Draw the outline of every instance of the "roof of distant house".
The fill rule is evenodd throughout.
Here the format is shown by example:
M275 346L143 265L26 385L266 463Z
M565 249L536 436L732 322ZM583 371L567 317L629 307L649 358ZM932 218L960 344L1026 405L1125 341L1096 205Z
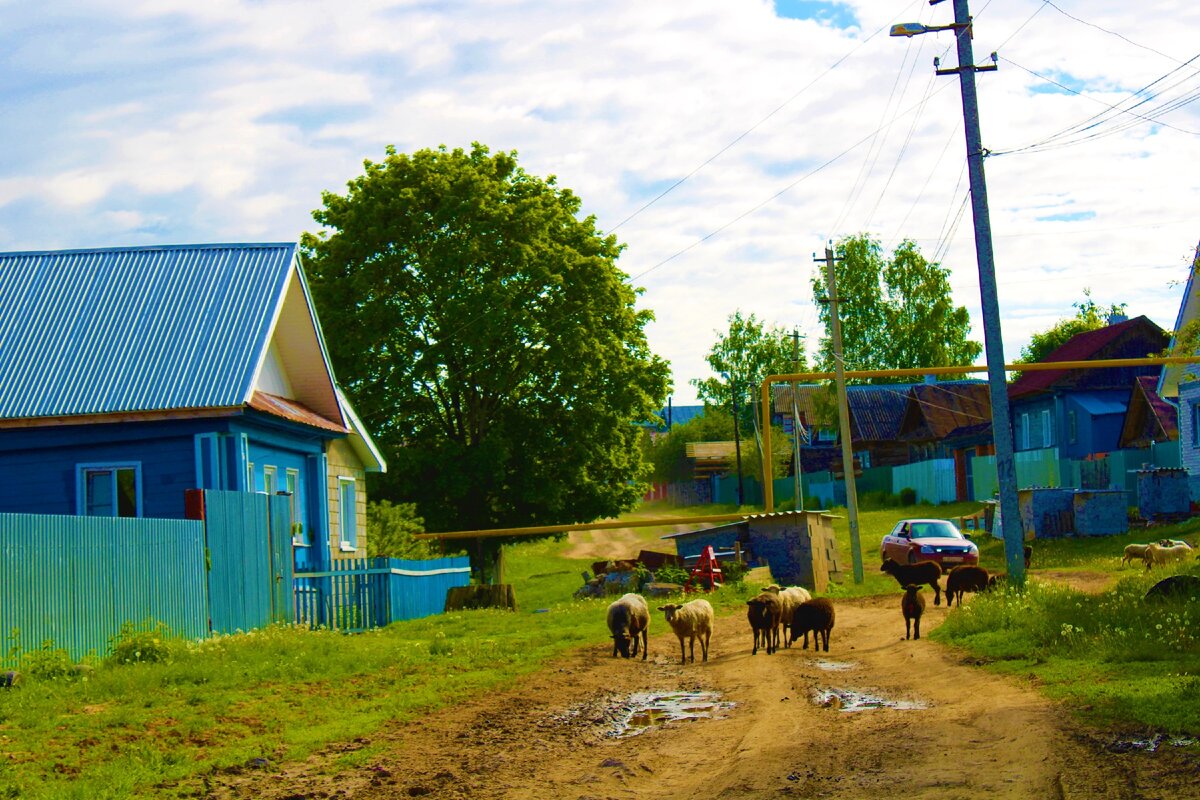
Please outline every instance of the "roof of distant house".
M1160 351L1167 343L1167 334L1155 323L1144 315L1091 331L1078 334L1043 358L1040 363L1099 360L1108 358L1143 357L1150 353L1138 352L1136 356L1129 356L1120 351L1127 350L1137 353L1137 337L1155 340L1154 352ZM1072 376L1077 370L1064 370L1025 371L1009 388L1009 398L1016 398L1054 389L1056 385Z

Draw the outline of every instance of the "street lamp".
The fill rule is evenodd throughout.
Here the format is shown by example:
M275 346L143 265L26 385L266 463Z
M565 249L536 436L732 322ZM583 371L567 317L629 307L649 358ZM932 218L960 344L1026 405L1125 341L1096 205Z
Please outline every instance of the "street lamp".
M958 74L962 98L969 178L985 340L985 350L992 411L992 420L1006 559L1009 575L1024 583L1023 533L1017 499L1015 463L991 235L975 81L975 72L996 70L995 55L991 65L975 66L971 41L971 19L967 0L953 0L955 23L944 26L927 26L920 23L903 23L891 27L891 35L907 37L944 30L956 30L958 65L955 69L936 69L937 75ZM943 0L930 0L932 6Z
M744 490L742 464L740 449L738 398L736 383L729 373L724 371L720 373L730 384L732 399L732 408L734 432L735 453L737 476L738 481L737 485L738 489L737 495L739 508L744 504Z

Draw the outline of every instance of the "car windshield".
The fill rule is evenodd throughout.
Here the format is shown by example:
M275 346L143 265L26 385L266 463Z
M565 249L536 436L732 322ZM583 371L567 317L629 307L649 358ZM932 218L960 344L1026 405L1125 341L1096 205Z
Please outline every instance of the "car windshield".
M908 524L912 539L946 538L963 539L963 535L953 524L943 521L915 521Z

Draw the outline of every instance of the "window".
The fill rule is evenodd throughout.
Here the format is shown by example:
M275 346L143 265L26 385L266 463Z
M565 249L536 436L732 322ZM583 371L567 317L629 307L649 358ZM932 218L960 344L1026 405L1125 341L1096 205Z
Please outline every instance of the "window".
M140 464L133 463L105 465L77 465L77 513L90 516L127 517L139 517L141 512Z
M340 548L344 550L357 550L356 484L354 478L338 477L338 483Z
M1053 445L1052 438L1051 413L1049 409L1045 409L1041 411L1042 431L1042 447L1049 447Z
M1193 446L1200 447L1200 401L1192 403L1191 409L1192 435L1192 442Z
M1067 415L1069 442L1072 443L1076 443L1078 435L1077 424L1077 414L1075 410L1068 410Z
M277 478L277 468L266 464L263 468L263 491L271 496L276 493L278 487Z
M1020 418L1021 422L1021 449L1030 450L1030 427L1029 414L1023 413Z
M308 544L299 515L299 501L298 497L299 479L299 470L290 467L285 474L285 487L289 495L290 515L292 522L293 544L304 545Z

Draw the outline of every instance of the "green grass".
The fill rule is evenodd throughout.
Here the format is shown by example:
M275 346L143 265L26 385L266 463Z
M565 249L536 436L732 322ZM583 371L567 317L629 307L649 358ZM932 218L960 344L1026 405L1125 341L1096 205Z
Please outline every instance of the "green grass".
M282 627L195 643L159 642L165 662L124 664L97 662L93 671L40 680L37 675L61 674L52 649L38 652L40 670L26 669L21 685L0 692L0 798L98 798L194 796L213 771L243 768L253 758L275 763L298 760L326 745L370 735L390 720L409 720L473 694L508 685L570 649L605 641L604 599L573 600L591 560L562 558L566 540L547 539L513 546L506 551L506 579L514 584L520 611L467 611L410 621L358 636ZM1199 523L1118 537L1037 542L1034 569L1098 570L1125 577L1112 593L1095 597L1033 584L1026 593L974 598L965 610L955 610L935 636L990 660L994 669L1035 677L1044 690L1100 718L1151 725L1169 732L1196 734L1200 676L1194 630L1198 606L1155 610L1149 623L1135 601L1152 579L1118 564L1124 543L1164 537L1195 539ZM954 517L977 510L977 503L952 506L918 506L863 512L860 523L866 582L853 583L846 517L834 520L844 564L844 578L829 593L843 597L896 592L893 578L878 572L878 540L899 518L913 516ZM709 595L719 614L741 612L758 583L751 581ZM639 510L641 517L725 513L733 509L711 507L680 509L660 505ZM338 758L329 769L345 769L369 761L375 752L369 746ZM983 536L980 541L985 566L1001 566L1002 543ZM664 528L636 529L645 547L662 550ZM155 634L144 634L133 652L146 652Z

